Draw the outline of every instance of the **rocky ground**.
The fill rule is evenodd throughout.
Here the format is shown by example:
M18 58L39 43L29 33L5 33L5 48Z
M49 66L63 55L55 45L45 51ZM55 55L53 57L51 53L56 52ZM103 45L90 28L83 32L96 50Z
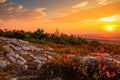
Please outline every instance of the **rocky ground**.
M1 49L0 54L0 67L1 69L7 67L9 65L13 64L18 66L19 67L18 72L22 71L23 70L34 69L32 68L36 69L40 69L42 65L42 64L46 63L44 62L51 58L51 54L52 54L54 49L50 47L40 46L35 46L31 44L27 41L25 41L17 39L13 39L0 37L0 45Z
M37 70L41 68L44 63L48 60L52 58L52 54L54 53L54 49L50 47L42 46L36 46L32 44L27 41L19 40L20 39L15 39L0 37L0 70L3 71L1 70L7 67L7 66L14 65L14 67L17 66L16 69L12 69L16 71L13 72L14 75L21 73L21 71L34 70L34 69ZM105 63L109 65L112 61L113 61L117 62L119 65L120 66L120 55L117 55L111 56L108 54L92 53L92 55L99 55L103 56L107 58L108 62ZM84 58L83 56L81 60L83 64L85 63L89 63L90 65L91 61L93 62L97 60L97 58L93 56L92 57L90 56L85 56ZM14 80L16 79L11 79ZM118 68L120 69L120 67Z

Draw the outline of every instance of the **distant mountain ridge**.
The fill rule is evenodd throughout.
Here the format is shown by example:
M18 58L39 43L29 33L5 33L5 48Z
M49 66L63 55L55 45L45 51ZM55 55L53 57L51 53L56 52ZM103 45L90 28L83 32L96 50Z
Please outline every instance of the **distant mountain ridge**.
M112 40L112 41L120 41L120 37L119 37L119 34L116 34L116 35L106 36L106 35L102 36L96 34L77 34L76 36L81 36L87 38L87 39L98 39L98 40ZM105 36L106 36L106 37Z

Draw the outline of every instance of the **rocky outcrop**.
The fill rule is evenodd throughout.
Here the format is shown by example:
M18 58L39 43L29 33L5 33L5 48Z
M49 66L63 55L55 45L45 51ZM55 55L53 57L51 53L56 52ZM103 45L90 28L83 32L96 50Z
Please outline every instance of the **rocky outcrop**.
M107 64L105 65L110 66L113 62L117 63L117 64L120 68L120 61L116 60L117 59L110 58L103 56L93 57L95 56L87 56L83 57L80 59L82 64L92 65L90 64L94 63L93 64L100 62L102 64ZM99 57L99 58L98 59L98 57Z
M1 60L0 58L0 67L4 68L5 67L11 63L22 66L23 68L27 69L28 67L27 63L28 64L33 63L31 64L37 63L38 66L37 67L39 70L40 68L45 61L49 58L51 58L50 55L54 49L49 47L40 46L39 48L39 46L35 46L31 44L27 41L25 41L17 39L13 39L0 37L0 41L2 46L5 50L5 56L6 56L5 60ZM48 55L49 57L46 56ZM30 60L31 58L31 62Z

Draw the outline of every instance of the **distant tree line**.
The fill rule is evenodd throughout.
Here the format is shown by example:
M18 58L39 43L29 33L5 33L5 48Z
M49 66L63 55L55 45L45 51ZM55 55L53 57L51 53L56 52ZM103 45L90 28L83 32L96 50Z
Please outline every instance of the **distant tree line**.
M37 29L36 31L32 32L26 32L22 30L9 30L5 29L7 30L0 30L0 36L6 37L9 38L13 38L25 40L35 43L53 43L67 45L74 45L87 44L95 46L95 47L100 45L101 44L97 41L93 41L89 42L86 40L87 39L82 37L71 35L67 35L62 33L59 35L47 33L43 32L45 31L41 29Z

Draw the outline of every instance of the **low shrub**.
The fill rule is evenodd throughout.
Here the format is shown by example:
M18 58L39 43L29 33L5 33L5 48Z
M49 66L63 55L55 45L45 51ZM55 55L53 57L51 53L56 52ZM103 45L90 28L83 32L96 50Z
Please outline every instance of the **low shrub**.
M61 79L64 80L119 80L120 78L120 72L115 68L117 68L117 64L111 64L111 66L109 67L106 66L106 64L102 64L101 61L100 63L98 59L98 61L95 65L95 63L87 64L83 65L80 60L80 58L76 57L70 57L69 55L65 54L61 55L53 55L55 56L54 59L53 59L49 61L45 64L42 67L37 73L39 77L40 80L51 80L57 77L63 78Z
M0 80L9 80L10 78L10 74L4 72L0 72Z

